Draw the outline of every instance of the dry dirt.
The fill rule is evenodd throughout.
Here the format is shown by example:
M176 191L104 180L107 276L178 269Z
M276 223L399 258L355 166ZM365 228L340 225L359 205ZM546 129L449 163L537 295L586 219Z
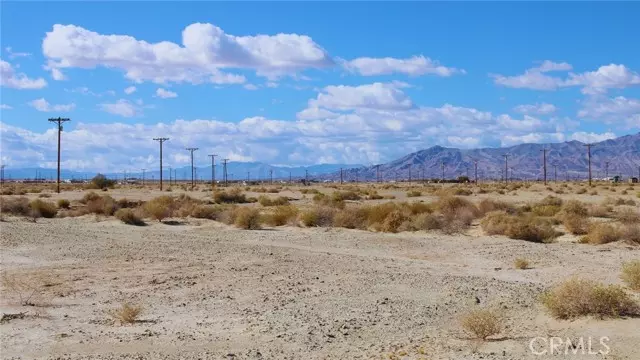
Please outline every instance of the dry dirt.
M609 320L586 318L573 321L557 321L548 316L537 298L552 285L575 275L618 285L621 263L640 258L640 249L621 243L597 246L578 244L570 236L551 244L540 244L483 235L476 225L465 235L446 235L435 232L387 234L341 229L281 227L254 231L240 230L212 221L191 219L170 224L151 222L145 227L128 226L112 218L103 219L90 215L77 218L40 219L35 223L20 218L6 217L0 225L1 266L4 274L27 284L46 281L46 291L33 297L35 306L20 306L18 294L3 284L0 313L24 315L0 321L1 359L442 359L640 359L640 318ZM458 325L461 313L484 306L499 310L504 317L505 330L489 342L472 340ZM533 354L529 346L532 338L541 337L534 345L535 351L543 351L546 339L553 336L575 339L592 337L594 352L604 348L597 343L602 336L609 337L609 355L563 355L540 355ZM119 324L109 313L126 302L144 307L138 322L128 325ZM512 264L517 256L529 259L532 269L516 270ZM150 194L110 194L114 197L145 198ZM67 193L56 196L72 199L77 193ZM541 195L533 192L529 197L539 199ZM518 200L529 201L526 195Z

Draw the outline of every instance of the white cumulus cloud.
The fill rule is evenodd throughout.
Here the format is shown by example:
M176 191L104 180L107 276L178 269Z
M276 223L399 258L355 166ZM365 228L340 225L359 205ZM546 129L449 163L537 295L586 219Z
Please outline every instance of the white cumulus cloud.
M125 99L120 99L113 103L105 103L98 105L102 110L109 113L125 117L132 117L137 116L142 114L142 110L139 104L135 104Z
M130 86L126 88L125 87L124 92L129 95L137 91L137 88L134 86Z
M44 112L68 112L74 110L76 106L74 103L66 104L53 105L43 98L40 98L29 102L28 105L34 108L39 111Z
M525 104L514 107L514 111L524 114L535 114L544 115L553 113L558 109L553 104L543 103L537 103L535 104Z
M258 35L254 36L236 36L225 33L222 29L214 25L205 23L194 23L186 27L182 33L182 45L167 41L152 43L126 35L106 35L97 33L75 25L55 24L52 30L46 34L42 44L43 53L48 60L47 65L51 68L77 68L92 69L99 66L121 69L127 78L138 82L151 81L156 83L179 82L198 83L209 82L219 84L237 84L247 81L242 75L227 73L220 70L227 69L248 69L256 71L258 75L271 77L292 74L310 68L320 68L333 65L333 61L324 50L308 36L295 34Z
M387 75L396 73L400 73L412 76L417 76L430 74L447 77L457 73L464 73L464 70L457 69L452 67L448 67L441 65L436 61L424 56L414 56L410 58L402 59L389 57L379 58L362 57L347 61L342 62L343 67L349 71L365 76L383 75Z
M39 89L44 88L48 83L42 78L33 79L28 77L25 73L17 73L11 64L5 61L0 59L0 85L4 87L19 89Z
M356 86L347 86L343 85L335 86L327 86L318 94L317 98L309 101L309 107L313 108L318 107L322 107L328 109L353 109L360 108L384 110L393 110L408 109L414 106L411 100L400 88L399 84L389 83L375 83L371 84Z
M177 93L167 90L163 88L158 88L156 91L156 96L164 99L171 98L175 98L178 96Z

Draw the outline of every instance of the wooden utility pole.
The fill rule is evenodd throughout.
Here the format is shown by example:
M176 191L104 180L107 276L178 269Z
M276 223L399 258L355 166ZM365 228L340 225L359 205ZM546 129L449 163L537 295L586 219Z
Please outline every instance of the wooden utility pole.
M609 178L608 174L609 164L611 162L607 161L605 163L605 178L609 179L607 178Z
M270 184L273 184L273 169L271 168L269 169L270 179Z
M223 159L223 179L225 187L226 187L228 182L227 165L229 159Z
M218 155L216 154L210 154L208 155L211 159L212 172L211 179L211 183L212 187L215 187L215 157Z
M194 188L194 160L193 155L194 151L198 150L198 148L186 148L187 151L190 151L191 161L191 188L192 192Z
M508 159L509 155L507 154L503 155L503 156L505 159L505 171L504 175L505 183L508 183Z
M592 186L592 179L591 160L591 150L592 144L584 144L586 145L583 145L587 147L588 159L588 178L589 186Z
M163 143L168 140L170 138L166 138L162 137L164 138L153 138L153 140L158 141L159 141L160 149L160 191L162 191L163 181Z
M443 184L445 181L445 163L443 162L441 162L441 166L442 176L441 180Z
M343 168L340 168L340 184L343 184Z
M376 165L376 182L380 182L379 167L381 166L379 165L380 164Z
M546 157L547 149L545 148L539 151L542 151L543 153L543 171L544 185L547 185L547 172Z
M57 118L49 118L48 121L57 123L58 130L58 134L57 163L57 193L60 193L60 170L61 150L61 133L63 130L63 123L71 120L68 118L63 118L59 117Z
M474 160L474 172L475 182L477 186L478 184L478 161L476 160Z
M145 183L145 177L146 169L142 169L142 184L144 187Z

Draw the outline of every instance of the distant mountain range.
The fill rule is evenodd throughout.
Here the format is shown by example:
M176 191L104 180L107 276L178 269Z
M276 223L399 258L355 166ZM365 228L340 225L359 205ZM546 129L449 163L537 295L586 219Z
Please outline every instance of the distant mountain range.
M307 172L310 178L323 174L339 171L340 168L352 168L362 166L357 164L322 164L304 167L297 167L275 166L259 162L228 162L227 169L229 180L238 179L247 179L248 175L251 180L264 179L270 179L270 171L273 171L273 179L299 178L304 178ZM5 179L42 179L49 180L56 179L57 169L39 168L15 168L5 167ZM73 179L80 180L93 178L97 173L93 171L72 171L61 169L61 179L69 180ZM122 180L126 174L127 179L135 178L141 179L143 175L142 171L130 172L104 173L108 178ZM191 180L191 170L189 166L170 169L173 173L171 177L175 177L179 180ZM209 181L211 177L211 167L196 167L196 178ZM160 170L147 169L144 174L147 179L159 179ZM223 168L222 164L216 164L216 179L221 181ZM169 180L169 168L165 166L163 177Z
M377 172L384 181L397 180L442 178L443 174L442 164L444 163L444 177L449 180L463 175L474 179L474 160L478 162L478 179L502 179L505 171L505 155L507 155L508 178L534 180L543 178L543 149L547 149L547 176L551 181L557 175L557 179L586 179L588 172L588 160L586 144L578 141L571 141L562 143L538 144L524 144L503 148L461 149L436 146L412 153L388 163L344 170L342 174L344 181L365 180L376 180ZM640 133L591 144L592 177L597 178L618 175L625 177L640 175ZM341 177L339 171L322 176L323 179L337 180Z
M436 146L418 151L384 164L368 166L349 164L324 164L302 167L274 166L259 162L229 162L226 169L230 180L245 179L249 176L251 180L268 179L272 170L274 179L303 178L307 172L310 179L327 180L339 180L341 167L343 180L348 182L352 181L375 180L378 173L382 180L439 179L443 176L442 164L444 163L444 178L451 179L466 175L474 179L474 159L478 165L478 175L480 179L500 179L504 178L505 164L504 155L508 155L507 162L509 178L534 180L543 178L543 149L547 149L547 176L551 181L557 175L557 179L586 179L588 172L588 161L586 144L578 141L571 141L562 143L538 144L524 144L503 148L461 149ZM625 177L640 175L640 133L595 143L591 145L592 174L594 178L618 175ZM6 167L5 172L5 179L32 179L37 176L44 179L56 179L56 169L31 168L13 169ZM95 176L96 172L81 172L61 170L61 179L89 179ZM171 169L180 181L190 179L190 166ZM196 168L197 179L211 180L211 166ZM159 170L148 169L145 174L147 179L159 179ZM109 178L121 180L124 176L124 172L104 174ZM127 178L142 178L142 171L126 173ZM216 180L222 179L222 164L216 164ZM164 178L169 179L169 169L165 167Z

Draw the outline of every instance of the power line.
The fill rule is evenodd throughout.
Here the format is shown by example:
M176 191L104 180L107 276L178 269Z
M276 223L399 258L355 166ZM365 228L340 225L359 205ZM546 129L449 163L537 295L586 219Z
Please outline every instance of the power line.
M161 138L153 138L153 140L158 141L159 141L160 149L160 191L162 191L163 181L163 168L162 163L163 165L163 143L168 140L170 139L168 138L163 137Z
M194 188L194 164L193 155L194 151L198 150L198 148L186 148L187 151L190 151L191 161L191 188L192 192Z
M227 163L229 159L223 159L223 179L225 187L227 186L228 177L227 172Z
M57 193L60 193L60 169L61 149L61 133L63 130L63 123L71 120L68 118L63 118L59 117L57 118L49 118L48 121L57 123L58 131L58 137L57 160Z

